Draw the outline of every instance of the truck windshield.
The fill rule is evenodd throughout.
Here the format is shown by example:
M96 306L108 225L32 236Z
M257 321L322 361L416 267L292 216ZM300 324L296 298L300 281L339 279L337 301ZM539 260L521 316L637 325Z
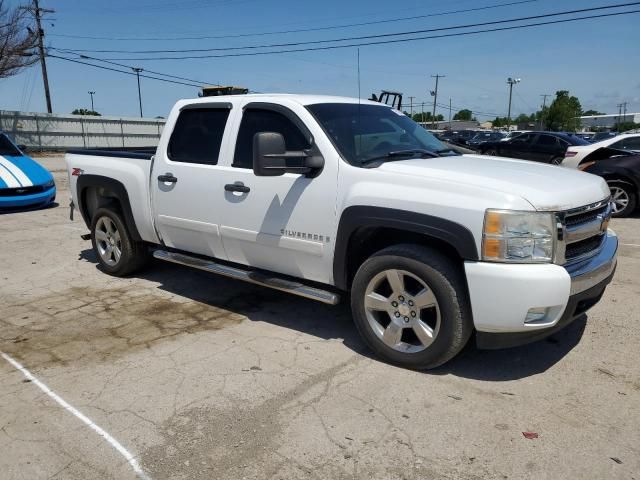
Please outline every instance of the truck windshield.
M312 113L329 136L345 160L355 166L374 166L381 163L425 156L425 151L435 154L430 156L444 156L459 155L455 151L448 147L403 113L388 107L366 104L361 105L344 103L324 103L306 106L308 110Z
M22 156L22 154L13 144L7 137L5 134L0 134L0 155L9 156Z

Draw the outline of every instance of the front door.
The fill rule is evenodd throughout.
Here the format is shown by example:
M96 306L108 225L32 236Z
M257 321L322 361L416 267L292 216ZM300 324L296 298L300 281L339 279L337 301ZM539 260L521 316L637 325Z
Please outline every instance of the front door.
M280 132L284 137L287 150L302 150L310 148L314 130L317 137L322 135L310 114L300 106L296 113L279 105L249 103L244 108L235 145L231 167L224 171L226 189L222 210L221 238L229 261L320 282L330 282L332 275L332 255L336 222L335 206L337 190L337 159L326 161L323 171L313 179L300 174L286 173L280 176L258 177L253 173L253 138L257 132ZM301 119L305 117L306 125Z
M220 233L220 224L222 211L225 202L224 185L219 166L225 130L230 112L230 105L222 104L197 104L184 109L180 112L166 149L160 148L151 173L151 188L156 227L164 244L169 247L218 258L225 259Z

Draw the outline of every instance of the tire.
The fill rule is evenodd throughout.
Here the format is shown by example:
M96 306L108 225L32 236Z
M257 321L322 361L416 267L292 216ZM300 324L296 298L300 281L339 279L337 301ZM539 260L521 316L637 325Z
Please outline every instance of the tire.
M483 152L484 155L494 156L498 156L498 153L496 149L494 148L490 148L484 151Z
M558 166L561 165L564 159L564 157L554 157L550 160L550 164Z
M613 206L613 211L612 216L619 218L627 217L633 213L637 206L637 193L631 185L619 181L611 180L607 182L610 190Z
M453 262L435 250L417 245L408 244L388 247L378 252L365 261L357 271L352 285L351 298L352 315L357 328L367 346L381 358L393 364L412 369L422 370L434 368L447 362L461 351L469 339L473 330L473 324L465 281L459 269ZM397 284L396 273L401 278Z
M92 244L102 270L111 275L120 277L128 275L143 268L148 262L150 257L147 247L143 242L137 242L133 240L120 214L109 208L100 208L94 214L91 227L91 236Z

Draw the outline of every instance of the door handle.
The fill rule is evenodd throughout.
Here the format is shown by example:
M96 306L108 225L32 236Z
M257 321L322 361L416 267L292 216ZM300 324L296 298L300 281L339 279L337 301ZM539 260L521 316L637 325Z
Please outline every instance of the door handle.
M237 184L226 184L224 187L225 191L232 192L237 192L246 193L250 192L250 187L248 187L240 183L235 183Z
M165 173L167 174L160 175L157 177L159 181L167 183L177 183L178 179L171 173Z

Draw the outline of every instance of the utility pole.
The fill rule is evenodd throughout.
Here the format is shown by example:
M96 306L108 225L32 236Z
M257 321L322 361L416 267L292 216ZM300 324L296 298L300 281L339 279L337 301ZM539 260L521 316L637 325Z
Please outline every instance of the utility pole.
M449 102L449 129L451 129L452 113L452 100L450 97Z
M438 92L438 88L439 78L443 78L446 76L437 74L435 75L431 75L431 77L436 79L435 88L435 90L431 91L431 94L434 98L433 102L432 121L432 126L435 127L435 121L436 105Z
M410 101L410 118L413 119L413 99L416 97L412 96L411 96L409 97Z
M626 105L623 103L617 104L617 106L619 112L618 113L616 130L619 132L620 124L622 123L621 118L623 105L624 106Z
M94 102L93 95L97 92L93 91L88 91L89 94L91 98L91 110L94 111Z
M38 40L38 49L40 60L45 93L46 104L48 113L52 113L52 107L50 91L47 70L45 57L44 40L44 31L41 24L42 13L54 13L55 11L51 9L39 8L39 0L33 0L33 4L31 6L19 7L30 12L34 17L36 24L36 32Z
M138 68L132 67L132 70L136 73L137 79L138 90L139 102L140 117L142 118L143 116L142 104L141 95L140 78L140 74L143 70L142 68Z
M511 119L512 94L513 86L518 83L520 83L521 79L519 78L514 78L510 77L506 80L509 85L509 100L508 109L507 124L508 132L510 131Z
M541 97L543 97L543 102L541 114L540 123L540 129L544 131L545 130L546 130L544 122L545 116L546 101L547 97L552 96L549 94L542 94Z
M623 107L623 123L627 121L626 117L627 115L627 103L629 102L624 102L622 103Z

